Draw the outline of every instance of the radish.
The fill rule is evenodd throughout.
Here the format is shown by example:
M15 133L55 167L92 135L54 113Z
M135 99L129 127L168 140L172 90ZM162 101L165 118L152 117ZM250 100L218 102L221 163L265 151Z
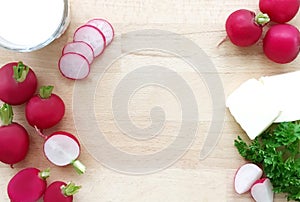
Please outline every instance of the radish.
M266 56L271 60L277 63L281 63L282 64L292 62L297 56L299 52L300 38L299 32L297 28L291 25L287 24L276 24L278 25L273 25L267 32L263 40L263 49Z
M78 160L76 159L79 157L80 153L80 144L77 138L73 135L67 132L61 131L55 132L48 136L43 135L36 127L38 134L43 137L45 140L43 148L46 158L52 163L57 166L66 166L70 164L74 167L77 172L77 173L81 174L85 173L86 167Z
M62 54L63 55L67 53L74 52L72 53L77 53L83 56L88 60L88 61L90 65L93 61L94 57L94 53L92 47L85 42L81 41L77 41L79 42L72 42L65 45L63 49Z
M96 18L91 20L90 20L85 24L90 25L97 27L101 32L102 32L105 37L106 41L106 46L108 46L112 41L114 37L114 29L112 25L106 20L104 19Z
M71 183L66 184L65 182L59 181L55 181L49 185L45 192L43 199L44 202L72 202L73 200L73 195L77 193L81 187L82 186L77 186L73 183L69 182Z
M251 186L253 185L256 180L260 179L263 173L262 169L257 166L257 165L250 163L249 163L240 167L236 173L235 177L234 182L235 191L239 194L242 194L250 190Z
M106 40L103 34L99 29L94 26L90 25L84 25L80 27L75 31L73 38L74 41L83 41L89 44L92 48L94 52L95 56L95 57L100 55L104 50L105 48Z
M257 15L253 12L249 10L244 9L240 9L230 14L226 21L226 26L225 24L227 35L228 37L233 44L237 46L244 47L250 46L256 43L260 38L262 34L262 26L269 22L270 19L269 19L268 15L260 13Z
M49 177L50 173L49 169L42 171L36 168L25 168L17 173L13 178L9 181L7 189L8 195L11 200L11 202L36 202L44 193L46 189L47 185L46 179Z
M57 95L52 93L54 87L52 86L42 86L40 89L39 94L32 97L26 105L25 113L27 121L31 126L36 127L40 129L46 129L52 127L60 122L64 115L65 111L65 106L63 100Z
M251 189L251 194L253 198L254 198L256 202L273 202L274 193L273 191L273 187L269 179L267 178L264 178L257 180L254 184Z
M12 168L13 164L15 164L23 160L26 156L28 152L29 148L29 137L27 132L24 127L17 123L12 122L13 118L13 111L11 106L7 104L3 104L1 108L0 109L0 117L2 121L3 125L0 128L0 161L4 163L12 165L11 166Z
M260 0L259 3L259 7L262 12L267 13L272 21L278 23L285 23L289 21L293 18L294 18L297 13L299 9L300 4L299 0Z
M64 53L66 54L62 55L58 63L59 69L62 75L67 78L76 80L79 79L83 79L87 77L90 71L90 65L88 61L83 55L76 53Z
M13 105L19 105L24 103L28 101L34 94L36 90L37 86L37 79L35 73L29 67L25 65L21 62L14 62L4 65L0 70L0 100L8 104Z

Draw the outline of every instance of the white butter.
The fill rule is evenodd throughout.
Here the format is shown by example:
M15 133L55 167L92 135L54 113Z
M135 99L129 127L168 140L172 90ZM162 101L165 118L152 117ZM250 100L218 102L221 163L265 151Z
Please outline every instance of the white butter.
M269 127L279 115L280 111L277 103L274 103L263 84L263 83L255 79L250 79L244 83L229 96L226 102L226 105L235 119L240 125L247 134L252 140L259 135Z
M260 79L264 86L265 86L266 90L270 95L272 102L277 104L281 112L280 116L273 122L286 122L300 120L300 71L296 71L289 73L281 74L273 76L263 77Z

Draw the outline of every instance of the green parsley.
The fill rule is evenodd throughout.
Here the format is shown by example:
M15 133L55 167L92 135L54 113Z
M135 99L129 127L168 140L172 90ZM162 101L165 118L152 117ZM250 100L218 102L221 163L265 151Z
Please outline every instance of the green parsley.
M286 123L274 124L262 134L254 139L251 143L247 144L240 136L235 140L234 144L241 156L247 160L260 165L263 169L265 176L271 180L275 193L285 193L288 200L300 201L300 122L284 122Z

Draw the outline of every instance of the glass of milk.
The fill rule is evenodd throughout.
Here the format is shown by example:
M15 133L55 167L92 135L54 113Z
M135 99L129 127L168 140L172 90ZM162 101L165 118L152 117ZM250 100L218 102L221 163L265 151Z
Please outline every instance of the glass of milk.
M70 6L68 0L0 0L0 47L19 52L28 52L40 49L44 47L63 34L69 23Z

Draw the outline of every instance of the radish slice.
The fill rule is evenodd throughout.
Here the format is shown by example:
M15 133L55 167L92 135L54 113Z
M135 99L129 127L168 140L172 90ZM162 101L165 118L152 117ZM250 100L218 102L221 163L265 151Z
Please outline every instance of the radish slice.
M90 45L92 48L94 52L95 57L100 55L104 50L105 48L106 40L103 34L99 29L94 26L90 25L83 25L76 30L73 37L74 41L83 41Z
M251 194L255 201L258 202L273 202L274 193L273 191L273 187L269 179L267 178L263 178L258 180L254 183L254 184L251 189Z
M82 79L88 76L90 70L90 66L88 61L85 57L80 54L71 52L72 53L67 53L61 56L60 60L59 61L59 69L63 76L70 79Z
M256 180L260 179L263 173L262 169L257 166L257 165L250 163L249 163L240 167L237 172L235 176L234 183L235 190L238 194L242 194L250 190L251 186L253 185Z
M106 39L106 46L108 46L112 41L114 37L114 29L112 25L106 20L104 19L97 18L95 19L90 20L85 24L90 25L97 27L104 35Z
M72 42L65 45L62 51L62 55L72 52L80 54L86 58L88 60L89 64L91 64L94 58L94 53L92 47L85 42L81 41L75 41L77 42Z
M70 164L75 160L77 159L80 153L80 147L76 140L75 140L69 136L62 134L57 133L48 138L44 144L44 151L45 155L48 159L50 161L54 164L58 166L65 166Z

